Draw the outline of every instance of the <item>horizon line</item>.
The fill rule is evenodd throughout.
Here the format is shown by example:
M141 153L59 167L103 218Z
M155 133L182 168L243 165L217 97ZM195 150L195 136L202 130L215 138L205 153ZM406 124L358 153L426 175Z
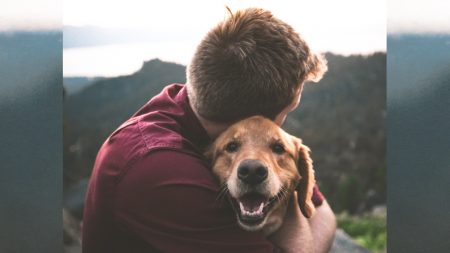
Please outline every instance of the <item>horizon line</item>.
M143 61L141 67L134 71L127 74L107 75L64 75L63 73L63 78L114 78L124 76L129 76L134 74L140 71L142 67L146 63L154 60L158 60L165 63L181 65L185 67L188 65L174 61L164 60L159 57L155 57L148 60ZM387 54L386 50L382 51L383 50L377 50L370 53L354 53L346 55L332 52L331 51L323 52L319 53L323 55L327 54L331 54L335 56L346 57L360 56L364 57L368 57L377 54Z

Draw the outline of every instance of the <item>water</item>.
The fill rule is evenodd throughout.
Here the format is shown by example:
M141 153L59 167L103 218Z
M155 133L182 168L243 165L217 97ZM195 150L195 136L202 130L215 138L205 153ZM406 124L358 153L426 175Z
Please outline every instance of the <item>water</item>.
M72 77L76 76L95 77L99 76L106 77L113 77L121 75L128 75L140 69L144 61L158 58L164 61L173 62L187 65L192 57L199 41L193 40L174 41L168 42L164 41L145 43L121 44L117 44L87 47L67 48L63 50L63 73L64 77ZM371 47L362 47L352 46L354 47L341 46L334 50L319 50L316 52L321 52L330 51L334 53L345 55L356 54L370 54L376 51L386 51L382 48L375 50ZM321 49L320 43L311 43L317 45Z
M120 44L90 47L72 48L63 49L63 73L64 77L77 76L85 76L90 77L99 76L110 77L130 74L140 69L144 61L156 58L166 61L179 63L186 65L190 60L195 50L196 43L166 42L154 42L151 43Z

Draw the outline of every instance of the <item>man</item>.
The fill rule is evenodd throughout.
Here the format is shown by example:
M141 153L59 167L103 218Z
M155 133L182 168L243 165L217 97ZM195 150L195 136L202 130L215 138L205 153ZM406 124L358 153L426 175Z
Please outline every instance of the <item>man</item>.
M98 154L90 182L85 207L83 230L83 252L175 252L235 252L328 252L336 227L333 213L316 187L313 199L318 211L308 220L302 215L296 202L291 202L285 221L279 231L267 238L258 233L247 232L238 227L235 216L229 203L217 200L220 189L211 172L210 165L203 155L204 148L233 122L254 115L263 115L281 125L287 114L298 106L304 81L319 79L326 68L320 58L311 53L307 45L290 26L272 16L270 12L259 9L247 9L235 13L209 32L199 46L187 71L187 85L170 85L145 105L131 118L119 127L104 143Z

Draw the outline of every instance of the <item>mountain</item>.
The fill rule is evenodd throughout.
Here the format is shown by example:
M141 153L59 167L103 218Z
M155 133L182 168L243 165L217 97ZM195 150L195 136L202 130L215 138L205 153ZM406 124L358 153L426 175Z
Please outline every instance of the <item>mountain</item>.
M62 78L58 76L62 65L62 33L57 31L45 31L47 32L36 31L32 32L18 31L12 32L0 32L0 84L2 91L0 94L0 105L14 99L11 94L14 94L16 89L21 89L21 100L39 94L42 90L37 90L30 84L34 79L37 82L44 80L58 80Z
M345 209L355 212L365 210L376 204L385 203L386 199L385 192L386 187L385 122L386 56L383 52L367 56L351 56L347 57L330 54L326 54L329 64L329 71L319 84L306 84L300 107L290 115L284 127L290 132L302 138L305 144L311 147L317 176L322 190L337 211ZM99 147L109 134L168 84L185 82L185 66L165 62L155 59L144 63L139 71L130 75L98 80L78 93L66 97L64 112L65 120L64 143L64 177L66 187L90 175L94 160Z
M62 239L61 230L62 144L61 140L62 110L62 32L53 31L10 31L0 33L0 182L1 202L0 215L1 219L0 252L53 252L60 247ZM0 22L6 22L2 15ZM2 5L2 14L6 6ZM44 228L47 232L42 234Z
M67 93L67 95L71 95L80 91L91 84L103 78L101 77L64 77L64 88Z
M67 96L64 105L64 119L65 123L64 136L64 155L65 161L64 166L65 178L66 182L72 182L89 175L97 152L99 148L108 135L124 121L132 115L152 97L160 92L164 86L173 83L185 83L185 67L177 64L164 62L158 59L154 59L144 63L141 69L133 74L114 78L107 78L96 81L79 92L72 95Z
M389 130L388 134L389 160L389 191L388 210L390 238L389 252L448 252L450 248L450 242L447 238L450 233L450 197L449 193L450 171L450 70L450 35L427 36L419 35L406 35L397 37L388 37L388 48L393 50L389 50L388 61L389 68L388 73L388 114Z
M284 127L289 132L303 139L304 143L310 147L320 188L332 203L335 211L347 210L351 213L369 209L375 205L385 203L386 199L386 131L385 127L386 115L386 53L378 53L368 56L355 55L346 57L329 54L325 55L328 61L329 70L318 84L305 84L300 105L288 118Z
M391 98L392 102L404 103L435 92L434 87L429 81L433 81L435 77L442 76L450 71L450 35L416 35L406 34L404 35L394 35L388 36L387 41L389 48L389 64L388 75L392 84L388 86L388 93Z

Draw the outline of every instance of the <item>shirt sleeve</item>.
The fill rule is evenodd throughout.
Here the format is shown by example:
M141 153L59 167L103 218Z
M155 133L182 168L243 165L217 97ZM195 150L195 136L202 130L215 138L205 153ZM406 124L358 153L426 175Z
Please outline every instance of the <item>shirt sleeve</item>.
M223 252L247 253L254 252L277 252L273 245L260 233L247 232L237 225L236 217L230 205L226 199L219 196L219 189L210 171L201 159L191 155L169 150L159 150L151 153L141 158L132 165L121 179L117 186L115 197L114 216L119 227L128 233L139 238L151 247L160 252L182 253Z
M316 184L313 189L312 201L315 206L316 207L321 206L325 198L323 194L320 191L317 185L318 184Z

